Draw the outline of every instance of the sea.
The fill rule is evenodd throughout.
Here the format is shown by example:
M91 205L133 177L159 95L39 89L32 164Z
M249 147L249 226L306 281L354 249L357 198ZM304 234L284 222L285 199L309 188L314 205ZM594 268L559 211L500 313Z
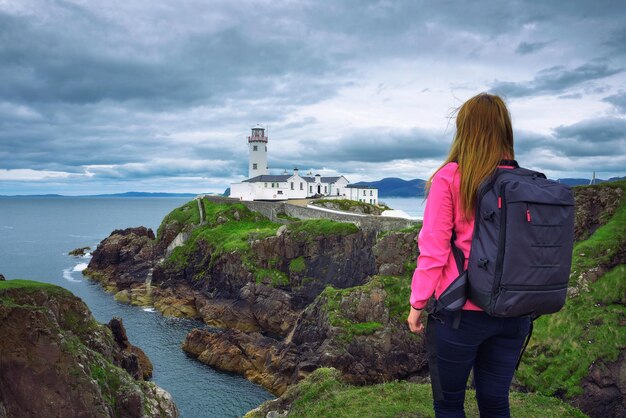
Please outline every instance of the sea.
M143 349L154 364L153 381L172 395L183 418L224 417L239 417L274 396L263 388L246 380L240 375L219 371L203 364L185 354L180 347L190 329L205 326L200 322L187 319L167 318L150 308L141 308L117 302L97 284L83 277L82 272L88 265L90 256L78 257L69 256L67 252L78 247L89 246L93 249L115 229L139 226L146 226L156 231L165 214L187 202L190 198L128 197L0 197L0 272L8 279L28 279L51 283L64 287L82 299L88 306L97 320L106 324L112 317L122 318L131 343ZM422 217L424 205L423 198L388 198L381 200L394 209L399 209L416 218Z

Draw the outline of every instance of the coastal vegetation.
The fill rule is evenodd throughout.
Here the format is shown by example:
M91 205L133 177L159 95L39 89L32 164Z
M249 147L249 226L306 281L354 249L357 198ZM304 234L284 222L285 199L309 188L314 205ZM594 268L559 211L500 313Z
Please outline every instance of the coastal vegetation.
M429 384L421 384L399 381L363 386L358 386L344 383L340 371L332 368L319 368L296 385L292 386L277 400L267 402L260 407L246 414L244 418L265 418L269 411L289 411L287 416L304 418L311 417L334 417L339 418L366 417L378 418L397 417L434 417L431 388ZM586 417L583 413L555 398L535 394L515 393L511 393L511 416L532 418L555 417ZM467 417L479 417L478 411L473 390L468 390L465 405Z

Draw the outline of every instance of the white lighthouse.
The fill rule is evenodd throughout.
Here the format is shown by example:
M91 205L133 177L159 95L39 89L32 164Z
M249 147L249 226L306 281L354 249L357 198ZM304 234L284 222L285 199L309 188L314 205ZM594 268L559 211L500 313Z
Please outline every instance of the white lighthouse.
M252 128L251 136L248 137L249 153L249 178L255 177L261 175L269 174L267 159L267 146L268 138L265 134L265 129L259 126Z
M249 159L249 166L248 179L230 184L229 197L247 201L261 200L272 201L295 199L318 198L322 196L326 198L349 199L378 205L378 189L369 186L353 185L343 176L324 176L310 173L305 176L300 175L298 168L294 167L291 174L286 170L280 175L270 175L267 161L267 147L268 139L264 128L257 125L248 137Z

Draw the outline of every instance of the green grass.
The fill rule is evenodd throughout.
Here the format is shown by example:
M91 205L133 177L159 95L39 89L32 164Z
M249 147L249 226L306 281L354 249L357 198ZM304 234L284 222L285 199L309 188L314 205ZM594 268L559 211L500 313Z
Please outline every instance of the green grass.
M17 279L8 280L0 281L0 304L1 304L7 307L21 307L38 310L44 310L44 307L36 305L25 304L17 300L17 296L27 294L31 294L39 291L43 291L50 295L59 296L72 296L72 293L61 287L52 284L29 280ZM19 290L19 295L13 295L15 290Z
M289 268L290 272L296 273L300 273L306 270L306 264L303 256L300 256L290 261Z
M114 366L99 356L97 356L97 360L91 364L89 369L91 377L97 382L101 390L102 395L115 412L116 417L119 413L119 407L117 407L116 402L117 395L122 385L122 381L119 374L126 372Z
M331 286L326 287L322 294L325 298L326 308L329 314L329 319L332 325L344 328L348 330L353 329L352 322L346 319L341 311L341 303L342 299L347 298L352 292L361 290L367 292L374 288L381 288L385 290L386 295L385 300L385 304L389 311L390 318L402 323L406 320L410 307L409 303L411 278L403 276L384 276L378 275L371 278L369 282L363 285L344 289L336 289Z
M289 417L326 417L341 418L364 417L378 418L405 417L433 417L432 398L430 385L409 383L405 381L396 381L380 384L361 386L346 384L340 380L340 374L336 369L321 368L316 370L297 385L290 387L282 397L292 400ZM583 413L557 399L534 394L510 393L511 415L515 417L535 418L552 417L586 417ZM479 417L474 391L468 389L465 404L467 417ZM247 418L258 417L262 414L247 414Z
M304 234L312 238L314 237L330 235L339 235L343 236L355 233L359 230L357 226L351 223L333 221L328 219L313 219L309 220L305 220L294 222L288 225L287 228L290 232Z
M622 324L626 318L626 265L621 264L590 285L590 290L568 300L563 310L554 314L541 317L536 320L532 338L517 373L518 379L531 390L547 395L564 394L567 398L582 394L581 379L586 376L592 363L601 358L605 361L616 361L620 351L626 347L626 332Z
M8 280L0 281L0 293L4 290L16 289L20 289L26 292L33 292L41 290L52 292L56 294L61 294L72 295L69 291L59 286L47 283L29 280L17 279Z
M175 248L166 261L177 268L183 268L188 264L189 256L197 251L198 241L205 241L212 249L212 256L216 257L224 253L233 251L248 252L250 248L250 239L261 239L275 235L280 224L271 221L259 214L251 211L244 205L240 203L217 203L204 199L203 203L207 223L194 229L186 243L182 246ZM236 219L235 212L239 214L239 220Z
M157 231L157 237L161 237L162 234L166 225L174 223L178 223L182 225L197 225L200 221L200 213L199 213L197 201L194 199L175 209L165 216L160 225Z
M324 290L320 295L330 323L332 326L337 327L344 332L340 335L340 339L345 342L351 342L354 336L363 335L370 335L383 328L381 323L372 321L360 322L356 322L349 317L355 313L357 298L352 298L353 305L347 306L343 302L349 298L352 293L360 291L369 292L373 288L379 286L379 283L371 281L363 285L344 289L337 289L329 285ZM346 312L347 309L352 312Z
M272 286L288 286L290 282L289 281L289 277L284 273L279 270L275 269L265 269L259 268L254 271L255 283L267 283L268 279Z
M389 310L390 319L391 318L404 324L409 313L410 307L409 303L411 290L411 276L376 276L373 280L379 281L387 294L385 301L386 305Z

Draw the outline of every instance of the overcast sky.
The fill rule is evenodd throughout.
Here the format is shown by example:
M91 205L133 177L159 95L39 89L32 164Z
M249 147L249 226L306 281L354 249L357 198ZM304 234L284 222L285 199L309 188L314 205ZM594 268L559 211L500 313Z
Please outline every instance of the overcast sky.
M297 166L302 173L343 174L352 182L390 177L427 178L445 157L454 133L454 110L470 97L484 90L504 96L512 113L518 162L522 165L545 172L549 177L590 177L594 169L601 178L626 175L626 5L625 1L434 1L300 1L20 0L0 0L0 194L62 193L71 195L130 191L221 192L232 182L247 178L247 134L258 122L269 128L269 165L273 175Z

